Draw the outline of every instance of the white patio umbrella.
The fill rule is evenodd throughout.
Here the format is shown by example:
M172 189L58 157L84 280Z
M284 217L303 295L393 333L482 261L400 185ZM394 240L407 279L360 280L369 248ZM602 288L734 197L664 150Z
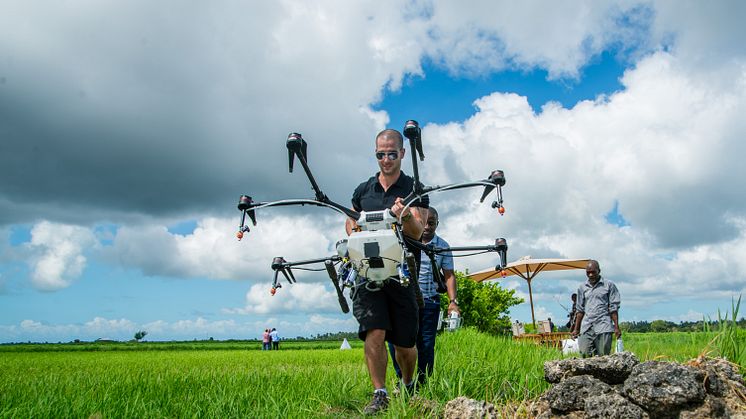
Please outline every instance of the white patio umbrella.
M509 264L502 271L494 268L490 268L466 276L476 282L480 282L493 279L500 279L508 276L517 275L526 280L528 284L532 321L535 327L535 321L531 282L540 272L576 269L585 269L590 259L533 259L529 256L525 256Z

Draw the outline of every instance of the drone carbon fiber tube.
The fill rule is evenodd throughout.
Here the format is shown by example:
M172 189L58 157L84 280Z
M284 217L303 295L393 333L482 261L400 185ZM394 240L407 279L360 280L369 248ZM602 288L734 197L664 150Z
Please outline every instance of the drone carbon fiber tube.
M340 306L343 313L349 313L349 307L347 302L339 286L337 273L331 260L328 259L324 261L326 270L331 280L337 294Z
M413 120L408 120L405 124L403 131L405 137L409 139L410 143L412 164L414 184L413 187L413 192L416 196L422 192L422 187L419 178L419 173L417 161L417 155L419 152L420 161L424 161L424 155L422 149L421 130L417 121Z
M443 293L447 292L447 288L440 270L437 266L435 258L435 252L431 253L426 253L426 256L430 259L432 270L433 281L435 282L437 289L435 290L439 293Z
M418 278L418 272L414 255L410 252L407 252L405 258L409 272L411 281L410 283L415 289L415 295L418 305L420 309L424 308L424 299L419 285Z

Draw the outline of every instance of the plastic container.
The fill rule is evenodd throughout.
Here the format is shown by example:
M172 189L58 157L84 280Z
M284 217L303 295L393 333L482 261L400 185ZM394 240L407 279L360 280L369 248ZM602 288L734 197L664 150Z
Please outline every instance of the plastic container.
M451 311L448 321L448 330L452 332L453 331L454 331L460 327L461 319L458 314L457 312L453 311L452 313Z

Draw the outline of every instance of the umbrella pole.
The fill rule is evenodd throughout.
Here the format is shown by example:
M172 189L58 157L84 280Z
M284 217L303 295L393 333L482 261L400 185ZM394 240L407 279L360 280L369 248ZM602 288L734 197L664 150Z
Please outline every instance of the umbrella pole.
M529 292L530 304L532 317L532 321L534 328L536 328L536 324L535 319L533 301L532 296L531 279L527 279L528 286Z

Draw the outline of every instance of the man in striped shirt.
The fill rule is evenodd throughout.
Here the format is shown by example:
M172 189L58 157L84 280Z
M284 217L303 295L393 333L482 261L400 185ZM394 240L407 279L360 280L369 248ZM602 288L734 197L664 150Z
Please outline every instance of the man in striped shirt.
M436 266L432 266L430 258L423 252L421 256L421 265L419 271L418 280L425 304L419 311L419 327L417 339L417 382L422 385L428 376L432 374L435 355L435 343L438 322L441 310L439 290L433 276L433 270L442 270L442 279L446 288L449 299L448 313L455 312L460 315L457 297L457 286L452 255L451 251L435 255L434 260ZM449 244L435 233L439 223L438 212L431 206L428 210L428 215L421 241L424 244L439 248L449 248ZM395 350L392 344L388 346L390 351L397 376L401 379L401 372L395 358Z

